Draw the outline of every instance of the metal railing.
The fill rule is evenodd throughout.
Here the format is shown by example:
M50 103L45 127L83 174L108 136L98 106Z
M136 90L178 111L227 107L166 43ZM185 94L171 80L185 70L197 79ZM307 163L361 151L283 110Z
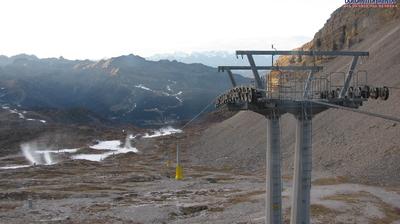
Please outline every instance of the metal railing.
M300 100L304 99L304 95L307 78L305 74L295 73L293 74L280 71L279 75L274 74L273 76L269 75L266 84L266 89L265 91L267 99L273 99ZM338 94L343 87L343 84L346 76L346 72L332 72L312 77L310 81L310 87L308 92L307 99L321 99L321 92L328 93L333 93L333 97ZM360 70L355 73L351 85L352 89L356 89L368 85L367 81L368 73L364 70Z

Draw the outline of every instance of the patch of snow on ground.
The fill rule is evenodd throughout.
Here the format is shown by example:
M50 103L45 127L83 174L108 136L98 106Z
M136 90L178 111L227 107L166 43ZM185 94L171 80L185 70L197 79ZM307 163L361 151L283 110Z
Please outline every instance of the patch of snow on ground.
M139 134L133 135L131 134L127 137L130 139L134 139L138 137L139 136L141 135Z
M140 85L135 85L135 87L150 91L153 91L151 89L147 87L142 84L138 84Z
M170 126L162 128L158 130L156 130L152 133L154 134L144 133L146 134L142 137L145 138L151 138L163 136L170 135L176 133L182 133L182 130L180 129L176 129Z
M35 152L37 153L47 153L45 152L54 153L73 153L77 152L80 148L76 148L72 149L68 149L52 150L39 150Z
M21 112L20 114L17 110L13 109L8 109L10 113L13 113L18 115L20 119L25 119L25 117ZM4 110L4 107L3 108Z
M38 121L42 123L47 123L47 121L45 120L31 119L33 118L28 118L25 120L30 121Z
M10 165L12 166L8 166L0 167L0 169L6 170L9 169L15 169L29 167L32 165Z
M93 145L89 147L93 149L104 150L116 150L120 149L121 141L119 140L113 140L109 141L98 141L100 142L94 145Z
M103 160L109 156L110 156L114 153L105 153L101 154L81 154L72 156L71 158L77 160L84 160L95 161L99 162Z
M177 96L174 97L178 100L178 101L182 103L184 101L182 99Z
M30 118L26 118L24 114L28 113L26 112L28 111L22 111L22 113L20 112L16 109L10 109L10 107L8 106L2 106L2 109L7 110L11 113L13 114L17 114L20 119L25 119L27 121L37 121L43 123L47 123L47 121L46 120L34 119Z
M99 162L112 155L122 154L126 153L131 152L137 153L138 152L137 148L131 146L130 143L131 135L128 135L126 139L125 144L124 146L121 146L121 141L119 140L101 141L98 143L94 145L90 146L90 148L98 150L111 150L111 151L99 154L83 154L75 155L70 158L75 159L79 159L86 160L95 161Z
M180 91L177 93L172 95L175 96L180 95L184 92Z
M113 151L100 154L81 154L75 155L70 158L74 159L79 159L93 161L99 162L105 159L110 156L120 154L131 152L137 153L139 151L135 148L134 147L130 148L121 148L117 150L113 150Z
M53 150L47 149L47 147L40 146L35 142L21 144L21 150L25 158L25 159L29 161L30 165L12 165L8 166L0 167L0 169L14 169L32 166L35 165L52 165L58 163L51 154L64 153L76 153L80 148L65 149ZM130 152L138 153L138 149L131 146L130 139L134 138L137 136L127 135L125 142L123 146L121 146L121 141L117 140L105 141L100 141L96 144L89 147L98 150L107 150L107 152L98 154L83 154L73 155L69 158L74 159L78 159L94 161L101 161L110 156L118 154L122 154Z

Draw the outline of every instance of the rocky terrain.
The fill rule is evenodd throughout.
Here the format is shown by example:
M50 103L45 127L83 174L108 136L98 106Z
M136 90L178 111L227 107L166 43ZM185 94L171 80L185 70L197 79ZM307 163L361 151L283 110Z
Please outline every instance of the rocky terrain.
M192 138L203 131L204 125L195 125L182 133L161 136L153 134L147 135L139 130L129 129L123 130L102 130L104 141L96 142L86 133L87 141L74 142L76 149L64 149L63 145L53 146L44 149L51 153L52 157L51 163L40 165L27 166L28 160L21 153L1 157L0 179L4 180L0 184L0 209L1 223L136 223L237 223L264 223L265 178L262 172L239 171L224 167L218 168L207 165L195 165L191 160L190 142ZM350 184L345 177L324 177L313 179L311 214L313 223L390 223L400 219L400 189L395 187L376 187L358 184ZM291 186L290 176L284 176L283 194L285 223L289 223ZM175 150L177 142L181 142L181 161L184 168L184 179L180 181L174 180ZM138 150L129 150L125 153L117 154L113 147ZM110 152L115 152L98 161L93 155L104 155ZM129 144L125 138L126 131L133 136L143 136L129 138ZM124 142L121 146L111 146L117 140ZM78 155L92 155L85 160L79 159ZM21 168L10 168L18 163ZM218 116L213 117L218 120Z
M264 172L259 170L264 156L261 151L250 151L245 144L251 141L261 144L265 140L254 137L255 129L262 129L263 123L260 116L251 112L229 113L225 111L207 115L181 133L163 136L156 131L137 129L133 127L114 128L86 126L45 128L36 135L28 135L22 143L34 145L37 151L47 151L52 158L41 165L29 165L29 161L23 153L24 146L17 146L7 154L0 155L0 178L4 181L0 182L0 209L1 223L173 223L264 223L265 179ZM325 175L314 175L313 180L311 213L313 223L392 223L400 219L400 190L398 186L381 187L359 184L345 176ZM216 138L224 139L225 144L234 137L242 139L241 147L245 150L234 153L209 145L210 151L194 153L194 146L207 133L222 125L227 125L223 133L213 133L217 136L208 136L211 143ZM283 187L284 217L285 223L289 223L291 188L291 175L284 174ZM228 136L232 129L238 130L239 126L229 126L229 122L235 119L254 120L255 127L238 136ZM181 160L184 170L184 178L181 182L174 180L175 152L177 142L181 149ZM235 161L229 164L239 164L241 169L234 169L226 162L234 157ZM106 142L112 143L116 141L123 142L121 146L108 144L104 147L98 147Z

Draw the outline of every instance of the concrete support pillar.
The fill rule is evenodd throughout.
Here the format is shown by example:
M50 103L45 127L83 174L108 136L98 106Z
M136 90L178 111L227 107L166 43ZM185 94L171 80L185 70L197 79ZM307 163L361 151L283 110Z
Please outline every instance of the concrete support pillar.
M271 116L267 116L267 135L266 172L266 224L281 224L282 216L282 203L281 194L282 190L281 177L281 162L280 139L280 120L278 115L273 115Z
M296 117L297 124L296 131L296 137L295 158L294 165L293 188L292 198L291 217L291 224L310 224L310 200L311 180L312 158L312 119L311 115L307 114L307 109L302 109L301 114Z

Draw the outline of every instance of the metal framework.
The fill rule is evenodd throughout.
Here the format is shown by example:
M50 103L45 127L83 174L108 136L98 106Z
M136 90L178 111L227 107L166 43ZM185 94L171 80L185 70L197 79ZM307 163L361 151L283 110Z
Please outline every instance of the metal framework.
M281 173L280 126L280 118L283 113L292 113L296 119L296 139L293 184L291 219L291 224L310 224L310 202L312 155L312 119L314 115L330 108L345 109L369 115L400 122L400 119L357 110L368 98L387 100L389 93L388 87L378 88L358 84L359 72L355 72L359 57L369 56L369 52L341 51L236 51L237 56L246 56L249 61L250 66L219 66L218 71L227 71L232 84L233 88L217 99L216 106L227 105L230 110L252 110L265 116L267 120L267 133L266 196L266 224L282 224L282 203L281 194L282 190ZM344 75L343 85L334 85L331 79L332 74L315 78L315 73L323 71L323 67L319 66L256 66L253 57L256 55L281 55L322 56L349 56L353 58L348 71ZM259 75L259 70L266 70L308 72L305 80L297 77L287 77L283 72L277 80L270 80L269 76L263 84ZM231 70L252 70L255 81L255 86L237 86ZM352 80L356 74L356 81Z
M220 66L218 67L218 71L227 71L228 74L233 87L236 87L237 85L233 75L232 70L252 70L256 85L257 88L261 89L265 87L263 83L261 82L261 78L258 72L258 71L263 70L272 70L293 71L301 71L308 70L312 72L316 72L321 70L324 68L321 66L269 66L255 66L255 64L251 64L251 66Z
M257 55L291 55L300 56L298 55L305 56L356 56L369 56L369 52L355 51L290 51L283 51L273 50L269 51L259 50L237 50L236 53L237 56L250 55L252 56Z
M254 66L254 69L257 70L273 70L292 71L305 71L303 70L319 71L323 69L323 67L321 66ZM233 70L253 70L252 66L218 66L218 71Z

